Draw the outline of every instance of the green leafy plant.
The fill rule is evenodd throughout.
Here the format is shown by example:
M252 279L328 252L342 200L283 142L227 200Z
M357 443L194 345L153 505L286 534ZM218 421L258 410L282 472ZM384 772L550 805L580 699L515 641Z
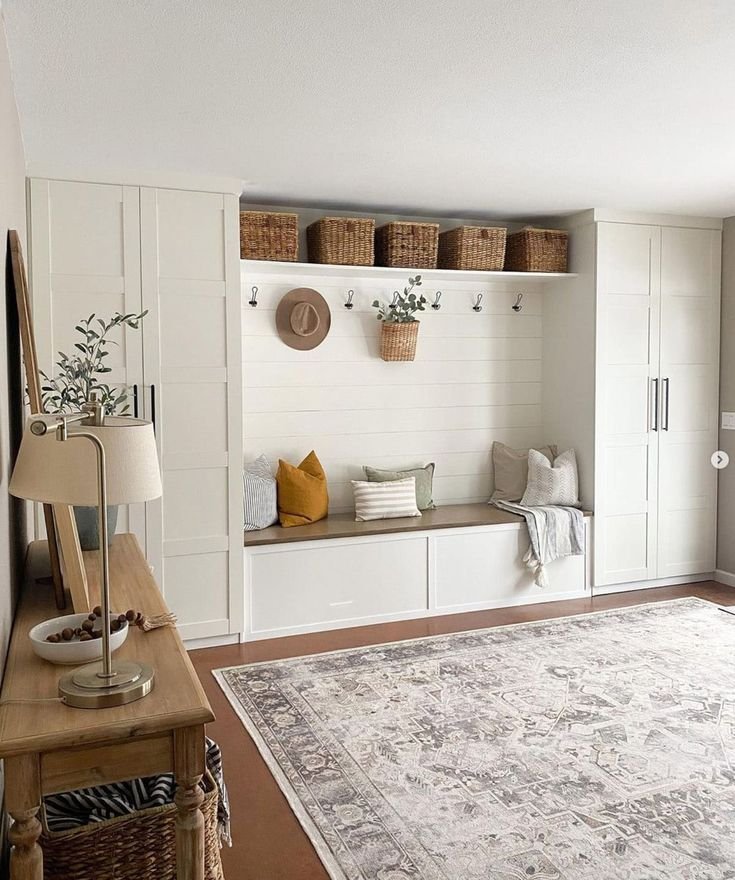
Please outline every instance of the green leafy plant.
M392 303L382 303L377 299L373 301L372 306L378 309L377 319L389 323L412 323L418 320L415 316L415 312L424 311L427 300L422 294L417 296L413 291L415 287L421 286L421 275L408 279L408 286L404 288L403 294L396 292Z
M126 314L116 313L106 321L92 314L74 328L81 336L81 341L74 343L77 352L71 355L61 352L56 365L59 369L58 375L52 378L42 372L42 398L46 411L50 413L68 413L80 411L83 404L89 400L91 390L98 390L106 415L126 415L129 411L127 388L118 389L100 380L101 376L112 371L105 361L109 354L109 346L118 344L107 336L120 326L138 330L147 310L139 314Z

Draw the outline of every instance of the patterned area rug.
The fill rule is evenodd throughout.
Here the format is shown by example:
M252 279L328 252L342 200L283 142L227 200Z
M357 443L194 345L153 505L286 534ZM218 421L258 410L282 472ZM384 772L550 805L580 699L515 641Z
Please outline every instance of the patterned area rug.
M489 629L221 670L215 673L316 848L331 877L343 880L722 880L735 877L735 618L702 600L686 599L568 618Z

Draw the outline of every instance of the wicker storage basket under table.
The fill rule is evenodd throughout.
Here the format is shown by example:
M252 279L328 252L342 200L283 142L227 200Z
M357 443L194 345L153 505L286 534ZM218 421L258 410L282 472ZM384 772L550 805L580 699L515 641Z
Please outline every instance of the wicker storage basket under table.
M462 226L439 234L438 253L438 266L443 269L485 271L499 271L503 269L505 255L507 230L502 227L489 227Z
M240 211L240 247L241 259L296 262L298 258L298 215L291 213L248 211Z
M313 263L340 265L361 265L372 266L374 262L374 243L375 221L371 219L338 217L325 217L307 226L307 240L309 261Z
M420 321L398 323L381 321L380 350L381 358L385 361L413 361L415 358Z
M532 227L525 228L508 236L506 254L505 269L509 271L548 272L567 273L568 232L561 230L543 229Z
M44 815L42 832L39 842L43 850L44 880L151 880L176 880L176 853L175 826L177 810L174 803L61 832L49 832ZM204 777L206 789L201 809L204 816L205 832L205 880L224 880L217 825L218 792L212 776L208 772Z
M392 267L425 268L431 269L437 267L439 224L427 223L415 223L404 221L392 221L377 229L375 235L376 263L381 266Z

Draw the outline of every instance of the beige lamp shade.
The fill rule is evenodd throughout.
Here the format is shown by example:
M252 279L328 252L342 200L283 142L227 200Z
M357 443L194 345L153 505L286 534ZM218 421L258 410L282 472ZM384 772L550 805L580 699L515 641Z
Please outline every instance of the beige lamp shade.
M81 432L92 433L100 440L105 450L107 495L107 504L114 505L147 501L161 496L162 490L155 438L151 423L138 419L108 416L102 426L75 424L68 425L68 440L57 440L55 428L61 418L57 415L33 415L27 422L9 488L10 494L20 498L46 503L82 506L98 506L97 452L95 444L87 438L73 436ZM49 427L47 434L38 436L30 431L31 422L43 420Z

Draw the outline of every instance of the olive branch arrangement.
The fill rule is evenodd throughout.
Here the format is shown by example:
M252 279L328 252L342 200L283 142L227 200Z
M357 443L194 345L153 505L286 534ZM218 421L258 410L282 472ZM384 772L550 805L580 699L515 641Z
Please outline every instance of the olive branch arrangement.
M119 344L107 336L116 328L125 327L135 330L139 329L141 321L147 313L147 309L139 314L124 314L117 312L107 320L96 318L94 313L74 327L84 341L74 342L77 352L69 355L61 351L56 365L59 369L58 375L52 378L42 371L42 398L46 412L65 413L78 412L89 399L91 390L97 390L106 415L126 415L129 411L127 388L117 389L97 377L111 372L111 368L104 361L109 355L109 346Z
M415 287L421 286L421 276L417 275L408 279L408 286L404 288L403 294L396 292L393 300L390 304L382 303L377 299L373 301L372 306L378 310L377 319L389 323L412 323L418 320L415 316L416 312L425 310L426 299L421 293L418 297L413 291Z

